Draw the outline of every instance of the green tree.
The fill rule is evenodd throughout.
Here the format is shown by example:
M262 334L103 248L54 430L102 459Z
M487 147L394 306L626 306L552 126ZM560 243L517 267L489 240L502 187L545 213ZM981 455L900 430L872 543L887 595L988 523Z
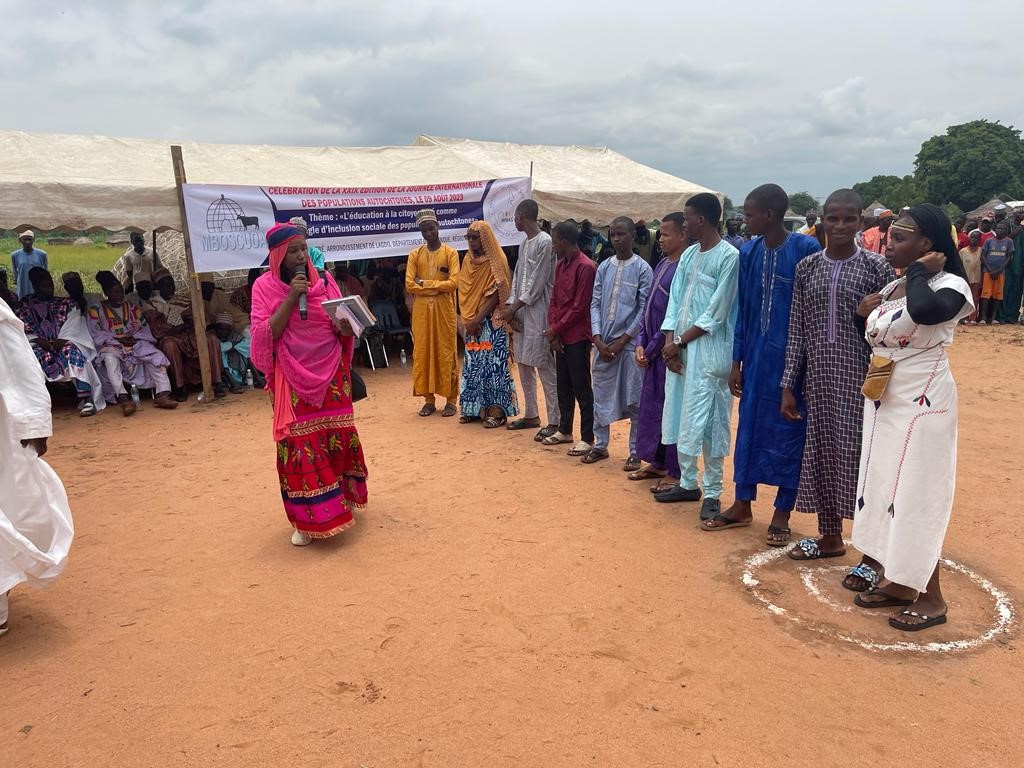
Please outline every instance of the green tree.
M734 206L733 202L729 196L725 195L723 199L723 211L729 211L733 210L735 206Z
M994 196L997 192L1004 191L1018 198L1024 195L1024 142L1019 129L986 120L977 120L963 124L949 127L944 135L934 136L923 143L915 161L915 178L922 188L928 201L937 204L952 202L964 210L971 210Z
M812 210L816 212L819 208L819 203L811 194L805 191L800 191L789 195L789 205L791 210L801 216Z
M860 195L866 206L876 200L881 202L889 209L896 211L905 206L913 205L924 201L924 193L914 176L876 175L868 181L854 184L852 188Z

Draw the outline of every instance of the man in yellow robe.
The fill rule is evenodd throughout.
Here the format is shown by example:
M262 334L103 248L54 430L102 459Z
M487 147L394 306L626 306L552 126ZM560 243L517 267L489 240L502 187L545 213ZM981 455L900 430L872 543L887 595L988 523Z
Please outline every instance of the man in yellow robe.
M425 209L416 213L416 221L426 243L410 253L406 269L406 290L413 297L412 314L412 327L414 336L413 367L412 371L414 395L424 397L425 403L419 412L420 416L429 416L436 411L435 396L440 395L447 400L441 416L450 417L455 415L458 396L459 373L456 340L456 294L459 270L459 256L456 250L440 241L437 216L433 210Z

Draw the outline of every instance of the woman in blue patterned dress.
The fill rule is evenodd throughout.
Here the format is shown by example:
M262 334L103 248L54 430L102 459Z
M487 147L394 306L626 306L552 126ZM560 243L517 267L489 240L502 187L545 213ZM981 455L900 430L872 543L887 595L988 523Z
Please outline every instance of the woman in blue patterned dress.
M518 402L511 370L512 358L507 324L500 312L510 294L511 274L506 257L489 224L483 220L470 225L467 235L469 248L459 273L459 330L465 342L465 357L461 375L460 398L461 423L482 420L485 428L495 428L505 424L508 417L519 414Z

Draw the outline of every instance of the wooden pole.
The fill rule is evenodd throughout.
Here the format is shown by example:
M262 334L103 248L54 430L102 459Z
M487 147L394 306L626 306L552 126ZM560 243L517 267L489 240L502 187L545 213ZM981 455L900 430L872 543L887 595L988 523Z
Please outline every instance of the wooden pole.
M195 271L190 240L183 186L186 180L181 148L177 145L171 145L171 154L181 218L187 269L187 278L191 303L194 329L199 357L204 398L207 403L213 401L213 385L207 338L207 321L198 276Z

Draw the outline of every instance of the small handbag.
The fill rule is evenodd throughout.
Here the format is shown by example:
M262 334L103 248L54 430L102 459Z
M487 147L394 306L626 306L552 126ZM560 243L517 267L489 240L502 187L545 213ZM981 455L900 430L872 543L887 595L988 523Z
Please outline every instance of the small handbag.
M863 396L876 402L881 400L896 364L895 360L882 356L872 354L869 367L861 389Z
M353 367L350 370L351 395L353 403L367 398L367 391L365 382L359 373Z

